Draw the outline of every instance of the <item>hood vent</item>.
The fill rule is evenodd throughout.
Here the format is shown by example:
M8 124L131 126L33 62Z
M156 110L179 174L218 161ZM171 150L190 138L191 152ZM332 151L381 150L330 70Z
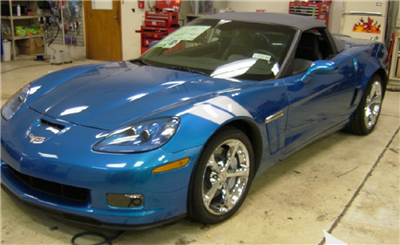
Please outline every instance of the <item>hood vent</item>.
M54 123L51 122L44 119L41 119L40 122L42 125L49 126L58 130L62 130L66 127L65 126L60 124Z

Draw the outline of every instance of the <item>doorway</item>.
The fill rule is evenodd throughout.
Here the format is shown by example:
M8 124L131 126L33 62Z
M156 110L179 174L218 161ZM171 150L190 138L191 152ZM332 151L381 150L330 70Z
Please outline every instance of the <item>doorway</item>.
M86 58L91 59L110 61L118 61L122 60L122 44L121 21L121 2L117 0L109 1L107 6L96 6L97 1L91 0L93 1L83 1L84 5L85 17L86 51Z

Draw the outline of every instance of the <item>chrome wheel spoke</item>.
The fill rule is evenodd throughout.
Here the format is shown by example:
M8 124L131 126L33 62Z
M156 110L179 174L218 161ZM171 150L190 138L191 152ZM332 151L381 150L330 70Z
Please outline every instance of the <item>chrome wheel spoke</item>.
M249 176L249 172L247 167L245 168L239 169L232 173L227 173L227 178L238 177L243 177L247 178Z
M233 159L234 160L238 150L239 144L241 142L237 141L234 141L229 144L229 150L227 154L227 160L224 167L225 167L225 171L227 171L229 167L232 163Z
M246 186L247 181L241 181L236 184L236 188L234 190L232 194L232 201L235 203L238 199L244 190Z
M231 193L230 193L228 185L225 183L223 183L222 186L222 196L223 202L220 209L221 212L226 212L230 210L233 206Z
M210 157L209 161L208 162L207 166L212 168L212 169L218 173L221 173L221 167L220 167L215 159L215 155L213 153Z
M376 92L376 84L374 83L371 88L371 90L369 96L368 96L370 99L370 101L372 97L373 98Z
M376 121L377 115L376 115L373 113L371 113L369 119L370 117L370 122L374 124Z
M367 101L366 106L368 106L368 107L372 105L373 98L374 98L372 94L371 94L367 96Z
M211 200L212 201L217 191L220 184L218 183L213 184L212 186L204 196L203 194L203 200L207 207L208 205L208 208L211 204Z
M381 104L381 94L376 94L375 96L371 98L371 104Z
M365 117L368 119L371 115L372 114L371 111L370 107L366 107L365 110Z

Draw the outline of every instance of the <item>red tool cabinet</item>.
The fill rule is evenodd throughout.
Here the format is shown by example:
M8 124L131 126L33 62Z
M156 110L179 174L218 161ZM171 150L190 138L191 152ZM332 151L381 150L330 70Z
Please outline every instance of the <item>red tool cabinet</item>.
M174 31L179 28L179 17L180 1L156 1L156 6L155 4L156 11L146 11L145 13L144 24L141 28L141 30L137 30L136 32L141 34L141 52L142 54L148 50L149 46L152 42L161 40L163 38Z
M321 1L309 1L305 2L293 1L289 3L289 12L290 14L294 14L308 16L312 16L324 22L327 27L328 27L329 23L329 17L331 1L323 1L319 0Z

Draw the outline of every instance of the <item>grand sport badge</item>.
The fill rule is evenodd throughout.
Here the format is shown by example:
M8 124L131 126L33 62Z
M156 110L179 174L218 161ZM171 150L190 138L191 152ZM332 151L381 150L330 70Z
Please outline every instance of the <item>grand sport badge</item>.
M44 137L42 137L36 136L31 133L29 133L30 143L36 144L40 144L44 142L46 138Z

